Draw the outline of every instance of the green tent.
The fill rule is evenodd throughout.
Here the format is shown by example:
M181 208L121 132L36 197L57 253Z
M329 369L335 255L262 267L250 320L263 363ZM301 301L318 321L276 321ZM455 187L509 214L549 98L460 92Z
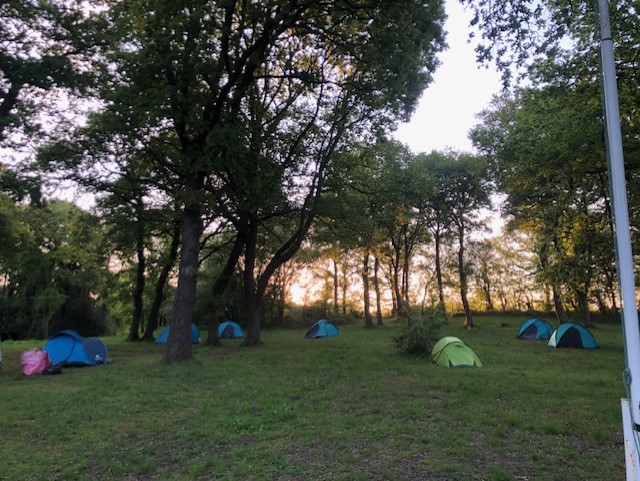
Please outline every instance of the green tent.
M448 336L439 340L434 346L432 352L432 358L433 362L446 367L482 367L482 363L474 351L462 341L456 337Z

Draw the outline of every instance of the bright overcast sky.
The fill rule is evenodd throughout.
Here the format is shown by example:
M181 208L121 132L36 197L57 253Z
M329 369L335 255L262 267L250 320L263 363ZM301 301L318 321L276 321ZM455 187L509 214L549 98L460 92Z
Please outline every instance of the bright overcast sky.
M493 94L498 93L501 87L500 76L495 69L486 69L476 63L473 46L467 43L471 13L464 10L457 0L446 0L446 11L448 18L445 26L449 48L439 56L441 63L434 75L434 80L424 93L410 123L401 124L395 135L398 140L408 145L414 153L427 152L451 148L458 151L471 151L472 147L467 135L469 131L477 122L476 115L488 105Z

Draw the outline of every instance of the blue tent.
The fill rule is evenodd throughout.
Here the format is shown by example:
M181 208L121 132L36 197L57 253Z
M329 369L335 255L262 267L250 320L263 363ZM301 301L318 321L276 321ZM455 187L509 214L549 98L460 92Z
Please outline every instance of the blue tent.
M325 319L321 319L314 324L308 331L304 337L311 339L329 337L334 336L340 334L340 329L335 326L332 322Z
M110 362L106 346L100 339L91 337L82 337L76 331L70 330L63 330L54 334L45 344L44 349L48 354L52 364L56 365L71 366L93 366Z
M227 320L219 325L218 332L219 338L224 339L232 339L243 338L244 334L242 328L235 321Z
M166 344L168 339L170 328L166 327L160 334L157 338L155 342L157 344ZM201 342L199 332L197 327L194 323L191 326L191 332L192 344L198 344Z
M552 336L554 329L550 324L543 320L536 318L531 318L523 323L516 337L519 339L534 340L547 340Z
M548 346L553 347L565 347L591 349L598 348L599 346L593 335L582 325L575 323L563 323L555 330L548 342Z

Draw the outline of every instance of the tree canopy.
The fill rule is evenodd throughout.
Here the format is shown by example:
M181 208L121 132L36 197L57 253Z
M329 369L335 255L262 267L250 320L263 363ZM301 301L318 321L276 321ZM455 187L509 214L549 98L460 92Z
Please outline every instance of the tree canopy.
M335 313L362 315L367 327L373 327L371 298L374 292L379 325L385 308L411 323L418 306L462 310L471 328L475 309L554 307L560 321L579 314L588 324L594 305L602 312L616 308L608 194L594 13L588 2L512 2L462 1L474 11L478 59L496 64L509 88L482 113L471 135L476 151L414 153L389 137L399 121L407 121L438 65L437 55L445 48L442 1L271 0L262 2L140 0L99 4L52 0L40 2L3 2L0 11L0 144L12 148L40 147L37 155L18 167L2 165L0 262L3 323L12 315L21 334L46 336L49 328L65 322L72 297L84 299L91 325L106 327L106 316L134 339L152 340L154 328L167 320L172 329L164 357L168 362L191 358L190 325L195 319L209 327L211 344L216 345L218 317L224 312L241 313L246 329L245 346L260 345L265 316L283 322L286 289L300 248L324 268L322 297L331 295ZM637 5L624 1L612 10L618 57L621 109L632 227L640 228L638 174ZM479 239L493 190L501 194L508 230L501 239ZM69 180L96 199L91 214L42 193ZM92 104L88 118L62 116L65 102L75 107Z

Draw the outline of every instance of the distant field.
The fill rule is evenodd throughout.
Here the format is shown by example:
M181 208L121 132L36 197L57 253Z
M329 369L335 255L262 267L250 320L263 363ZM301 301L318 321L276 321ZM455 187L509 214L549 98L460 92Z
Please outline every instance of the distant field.
M359 326L344 326L342 335L325 340L306 341L303 330L264 330L262 348L239 349L239 341L227 341L222 349L194 346L195 360L176 366L161 363L162 346L123 342L123 337L104 337L113 363L95 368L65 368L62 375L23 378L19 368L20 351L44 345L36 342L2 342L4 358L0 380L0 480L424 480L581 480L608 481L625 479L620 400L624 393L621 377L625 365L621 326L601 323L591 330L602 347L597 350L552 349L541 343L514 339L523 317L477 317L477 329L468 332L457 319L440 332L461 338L477 352L485 367L478 369L449 369L431 364L428 358L417 359L396 354L390 339L402 330L398 325L366 330Z

